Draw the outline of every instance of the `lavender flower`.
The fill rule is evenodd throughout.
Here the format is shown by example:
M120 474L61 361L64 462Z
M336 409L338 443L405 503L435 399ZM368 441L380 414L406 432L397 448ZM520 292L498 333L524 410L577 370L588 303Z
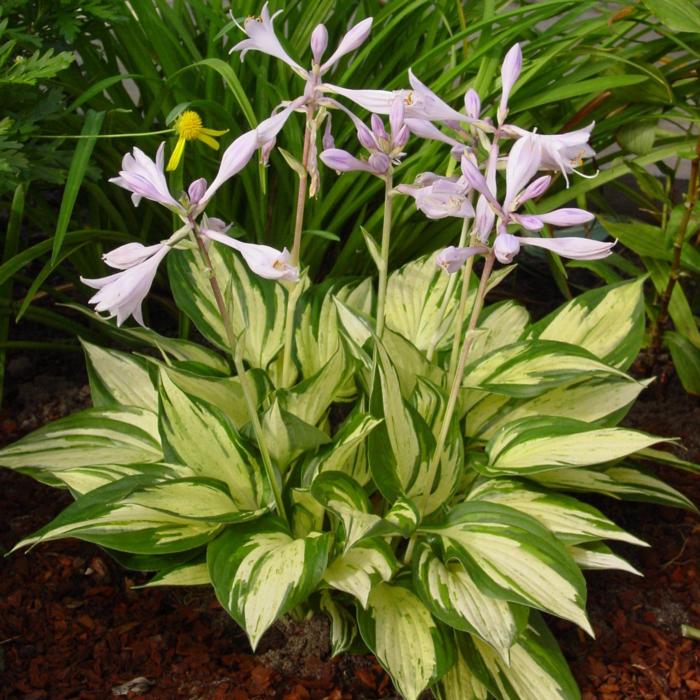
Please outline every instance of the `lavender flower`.
M504 232L498 235L494 243L493 250L496 257L501 263L509 264L520 251L521 245L535 246L549 250L563 257L579 260L595 260L609 256L616 242L606 243L579 237L542 238L530 237L520 237Z

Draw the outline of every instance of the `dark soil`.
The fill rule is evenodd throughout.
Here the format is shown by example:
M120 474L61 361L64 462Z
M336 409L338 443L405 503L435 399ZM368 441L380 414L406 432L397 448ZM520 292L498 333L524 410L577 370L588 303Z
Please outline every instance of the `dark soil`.
M283 700L334 700L396 698L388 678L371 656L330 658L327 625L321 619L302 625L284 621L264 637L257 654L252 656L245 636L220 607L209 589L134 589L148 579L144 574L125 572L101 549L73 539L36 546L29 554L14 554L0 563L0 697L57 700L101 700L112 697L156 699L218 699L279 698ZM700 642L682 638L681 623L700 627L700 521L695 515L656 506L602 500L594 502L619 524L650 543L652 548L614 547L644 574L644 578L609 572L589 573L589 612L597 637L593 641L576 628L559 620L549 620L587 700L683 700L700 697ZM88 391L74 375L69 381L46 376L14 384L11 409L0 415L0 443L9 442L37 426L88 404ZM8 550L21 538L47 522L71 501L69 495L9 471L0 469L0 546ZM651 394L639 403L625 423L660 434L683 437L686 458L700 462L700 404L672 384L661 398ZM662 477L700 504L700 481L695 475L661 468Z

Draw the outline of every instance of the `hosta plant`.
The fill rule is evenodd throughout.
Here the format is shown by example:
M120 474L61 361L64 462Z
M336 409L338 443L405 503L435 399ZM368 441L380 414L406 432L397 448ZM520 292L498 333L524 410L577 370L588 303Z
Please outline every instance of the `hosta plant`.
M689 469L693 466L653 447L661 438L617 426L645 385L625 373L641 347L645 320L640 280L587 291L535 324L517 301L487 302L489 293L508 273L521 247L537 246L576 260L608 256L613 244L573 236L539 237L545 226L577 226L593 216L575 207L541 212L536 205L555 172L574 178L590 152L589 128L557 136L528 132L508 122L508 98L522 66L519 45L503 59L500 103L483 109L477 92L468 91L463 111L450 107L412 74L410 91L350 90L326 81L337 59L362 45L372 20L359 22L327 53L328 35L322 24L311 32L312 66L305 69L282 48L267 9L241 26L247 37L233 49L263 51L282 60L305 81L303 87L256 128L235 138L210 184L199 173L183 193L170 191L162 146L153 160L138 148L126 156L114 184L169 210L178 222L171 237L150 247L130 242L103 256L116 273L83 282L97 290L90 302L116 320L115 334L140 351L131 353L84 343L94 407L46 426L0 452L0 464L72 492L76 502L16 548L69 536L100 544L128 567L155 572L148 585L208 585L255 646L282 615L330 617L333 653L368 648L376 655L405 699L414 700L427 688L447 700L577 698L579 692L540 612L570 620L591 634L582 569L632 569L605 541L645 544L585 502L590 493L694 508L685 497L655 477L644 463L663 460ZM338 171L359 170L384 182L384 221L379 239L362 230L379 278L310 280L302 262L302 237L306 194L319 195L320 164ZM280 131L299 112L304 120L304 141L297 154L283 154L299 182L290 251L244 241L224 222L206 214L217 190L260 150L266 160ZM428 218L456 218L462 225L457 244L389 272L393 200L407 194ZM147 328L121 327L131 316L144 327L141 305L165 256L174 300L207 341L205 345L163 336ZM445 143L447 170L402 183L400 162L416 137ZM330 116L352 120L364 156L334 147ZM182 144L208 134L190 113ZM368 124L355 114L356 106L373 111ZM169 159L174 168L183 155L181 147Z

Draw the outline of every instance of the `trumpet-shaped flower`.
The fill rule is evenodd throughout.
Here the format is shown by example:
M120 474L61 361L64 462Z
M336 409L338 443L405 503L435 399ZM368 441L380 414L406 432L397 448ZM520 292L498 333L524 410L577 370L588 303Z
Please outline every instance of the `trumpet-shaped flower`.
M204 127L200 116L197 112L190 110L185 110L177 119L174 126L174 130L178 136L177 142L166 168L167 171L172 171L176 169L180 162L184 153L185 146L188 141L198 140L215 150L219 150L219 144L213 137L220 136L226 133L228 130L216 130Z
M92 279L81 278L81 282L99 291L89 300L97 312L108 312L108 318L116 317L118 327L131 315L140 325L144 326L141 305L152 285L158 266L170 249L168 243L161 243L147 248L143 247L137 248L141 244L127 244L104 256L105 262L117 268L123 267L122 271L102 278Z
M516 43L507 53L504 59L501 70L502 93L497 114L497 119L499 126L503 124L508 112L508 102L513 87L520 75L522 67L522 53L520 45Z
M462 247L448 246L437 255L435 261L437 266L443 268L447 273L452 274L458 271L464 264L468 258L478 254L484 254L488 253L488 248L482 246L466 247Z
M470 218L474 216L474 209L467 196L470 188L454 176L450 178L438 176L433 173L424 173L418 176L414 185L401 184L396 188L397 192L408 195L414 198L417 209L430 219L440 219L448 217L465 218Z
M206 238L226 245L236 250L240 253L251 270L262 278L295 282L299 280L299 269L291 263L291 255L286 248L280 251L270 246L243 242L227 235L223 231L212 228L202 228L199 233Z
M171 196L163 170L165 142L159 146L154 162L140 149L135 147L132 153L128 153L123 157L121 170L118 177L111 178L109 181L132 192L133 205L138 206L142 198L157 202L177 213L184 213L184 207Z
M493 247L493 251L497 259L502 263L507 264L512 262L514 258L520 251L522 245L538 247L549 250L563 257L579 260L594 260L604 258L610 255L616 242L601 242L579 237L542 238L532 237L519 237L503 231L497 236Z

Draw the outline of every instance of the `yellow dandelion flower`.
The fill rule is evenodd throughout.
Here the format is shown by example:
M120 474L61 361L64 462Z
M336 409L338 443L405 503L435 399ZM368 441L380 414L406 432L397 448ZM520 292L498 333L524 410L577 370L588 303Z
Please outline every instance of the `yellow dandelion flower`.
M174 126L174 130L178 137L178 141L166 167L166 171L172 171L176 169L182 158L187 141L198 140L215 150L219 150L219 143L212 137L224 135L228 130L215 130L204 127L200 116L197 112L190 110L185 110L177 119Z

